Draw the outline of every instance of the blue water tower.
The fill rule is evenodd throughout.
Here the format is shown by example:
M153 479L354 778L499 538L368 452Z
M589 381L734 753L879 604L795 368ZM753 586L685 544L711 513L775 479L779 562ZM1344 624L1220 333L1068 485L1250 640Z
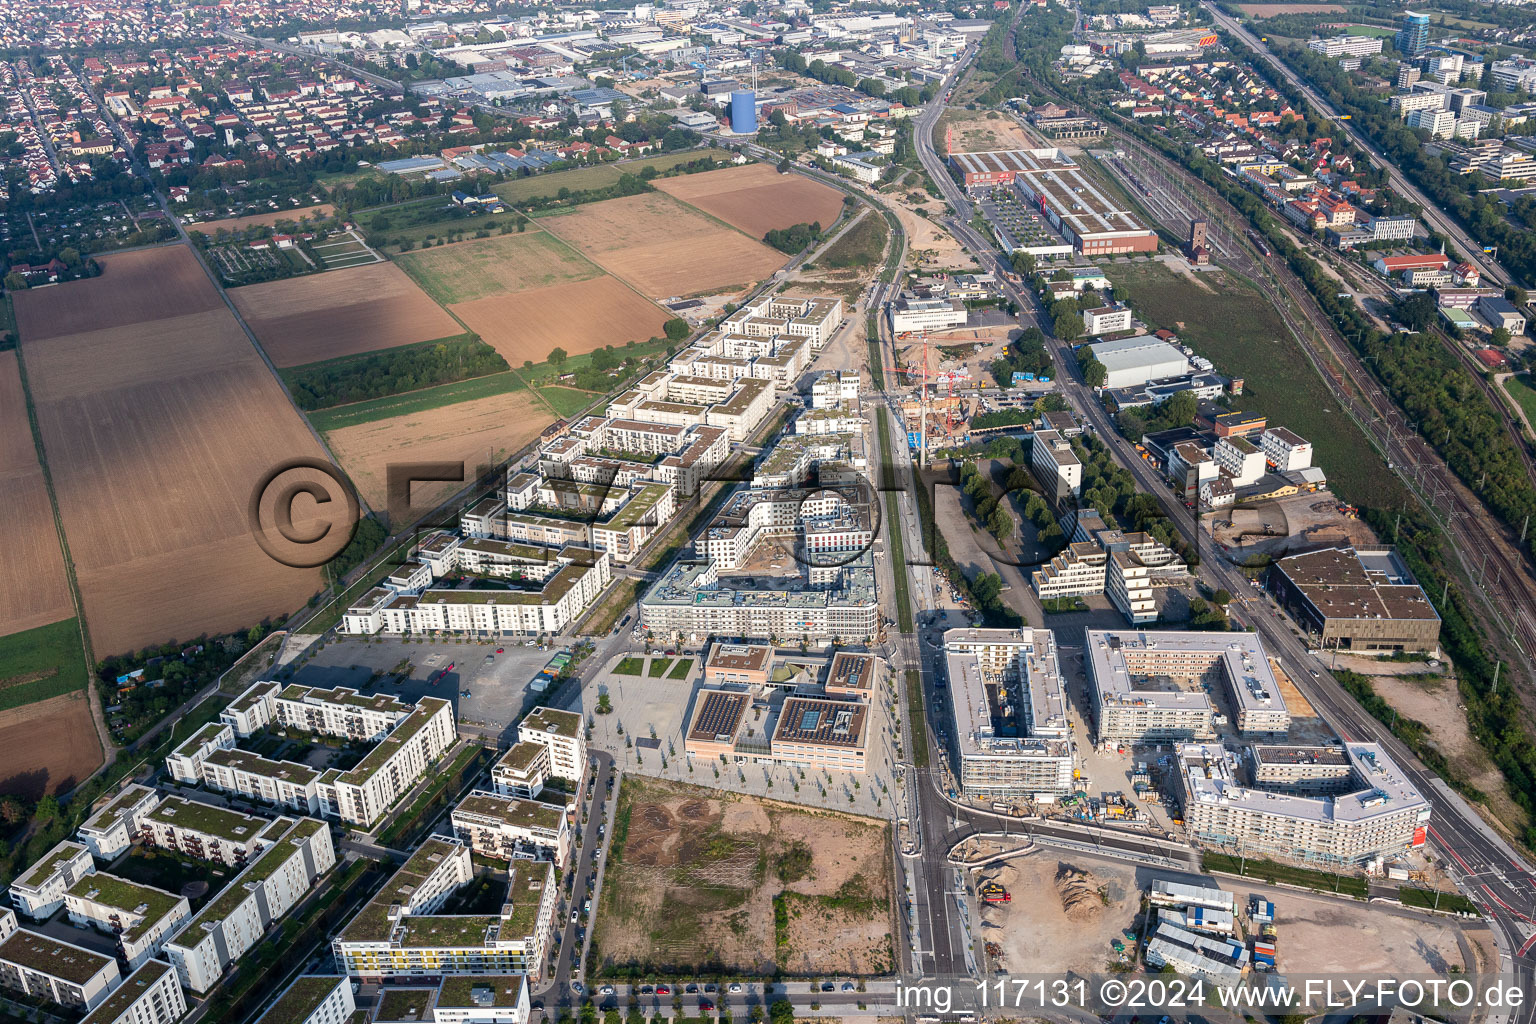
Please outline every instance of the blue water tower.
M732 91L730 102L731 128L735 134L754 134L758 128L755 92L748 90Z

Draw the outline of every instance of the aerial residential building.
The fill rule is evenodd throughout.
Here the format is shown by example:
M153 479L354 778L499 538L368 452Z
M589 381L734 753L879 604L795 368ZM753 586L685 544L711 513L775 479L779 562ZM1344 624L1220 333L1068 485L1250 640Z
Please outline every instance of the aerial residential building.
M560 871L567 866L571 850L571 833L565 807L475 790L463 799L450 814L453 834L478 854L503 860L522 858L552 861Z
M82 1020L79 1024L176 1024L187 1013L187 1005L175 971L170 965L159 960L150 960L136 970L102 1002Z
M1280 558L1269 569L1268 584L1276 599L1310 634L1317 636L1324 647L1365 652L1436 651L1441 621L1429 599L1391 548L1361 549L1333 548Z
M1170 740L1214 738L1214 709L1201 684L1222 685L1236 711L1236 727L1244 734L1273 734L1286 732L1291 720L1265 650L1256 634L1161 631L1089 631L1087 635L1087 667L1097 713L1097 734L1100 742L1152 743Z
M332 783L335 798L330 802L343 822L369 827L376 821L422 778L439 758L453 746L457 739L453 704L440 698L423 697L406 717L353 768L337 776Z
M1432 807L1378 744L1350 743L1344 747L1353 774L1346 791L1320 795L1282 793L1273 788L1251 789L1240 784L1236 755L1216 744L1188 744L1178 750L1178 771L1187 829L1198 844L1256 856L1273 855L1332 864L1357 865L1385 853L1394 853L1423 845Z
M1353 786L1354 769L1347 751L1340 745L1317 746L1256 744L1249 749L1253 784L1256 788L1299 793L1337 793L1346 791Z
M1054 430L1037 430L1034 435L1031 453L1031 467L1036 477L1046 489L1046 498L1056 502L1063 501L1069 496L1075 498L1081 493L1082 465L1073 449L1071 443Z
M547 707L537 707L528 713L518 725L518 738L520 742L532 742L544 745L549 750L551 771L554 776L569 780L578 787L586 777L587 760L583 720L581 714Z
M226 969L260 941L265 932L312 889L316 880L336 864L328 826L316 819L306 817L296 822L282 817L271 824L279 838L261 852L164 947L183 985L201 994L214 985Z
M91 1010L101 1004L119 983L121 976L117 960L41 933L18 928L15 915L9 908L0 908L0 987L81 1011Z
M36 920L45 920L64 905L66 892L78 881L96 870L92 855L87 846L65 839L11 883L10 897L20 912Z
M350 978L344 975L304 975L295 979L262 1014L253 1024L345 1024L351 1019L356 1007Z
M186 897L98 872L84 877L70 887L65 896L65 906L70 922L80 927L92 926L110 935L116 934L122 957L131 969L136 969L161 951L168 939L178 931L192 915Z
M204 781L203 765L207 757L215 750L232 748L236 745L233 727L223 723L209 723L198 730L175 748L166 758L167 771L175 781L194 786Z
M241 867L256 854L270 846L286 829L286 825L273 829L277 822L170 794L152 811L146 814L142 828L146 844L182 853L198 859L217 862L229 867Z
M234 748L213 749L202 761L201 770L204 781L209 788L242 795L303 814L333 813L333 808L322 797L321 778L334 778L337 772L328 772L290 761L273 761L250 752Z
M1059 668L1053 634L1048 630L952 629L944 633L945 673L951 692L955 739L960 761L960 787L968 797L998 800L1051 800L1073 789L1073 757L1064 684Z
M658 638L682 636L696 642L709 635L741 636L764 635L824 644L841 637L851 640L874 636L878 626L879 614L872 558L866 552L839 566L806 566L811 587L798 579L788 579L781 588L735 587L723 582L717 562L708 558L682 558L671 565L639 602L642 627Z
M1157 613L1152 588L1152 575L1185 575L1188 568L1175 552L1144 532L1127 533L1108 527L1096 510L1086 509L1069 514L1063 521L1069 544L1048 563L1030 574L1033 588L1042 601L1108 593L1113 603L1133 625L1157 620Z
M160 796L154 789L138 784L130 784L104 807L92 814L80 827L78 835L94 856L109 862L128 849L132 841L141 831L144 816L158 804Z
M527 741L519 741L506 751L492 768L493 789L499 795L532 800L538 797L545 783L552 775L550 747L542 743Z
M509 883L505 905L496 914L442 915L436 913L453 893L476 877L468 845L429 837L333 941L335 956L350 976L364 982L416 977L433 978L448 975L539 975L558 897L554 864L541 861L513 860L508 866Z
M435 1024L527 1024L530 1014L527 978L522 976L492 975L458 975L444 978L438 987L431 1010Z
M1087 310L1083 312L1084 334L1091 337L1132 330L1132 310L1127 306L1115 304Z

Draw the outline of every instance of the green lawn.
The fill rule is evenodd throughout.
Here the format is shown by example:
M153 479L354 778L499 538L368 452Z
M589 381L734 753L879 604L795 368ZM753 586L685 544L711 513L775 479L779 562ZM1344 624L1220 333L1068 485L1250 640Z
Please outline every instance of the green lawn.
M494 190L503 200L513 204L524 203L536 198L556 198L561 188L576 192L605 188L616 184L623 173L637 173L648 165L662 172L676 166L711 154L724 158L726 154L718 150L693 149L669 154L645 156L634 160L583 167L520 178L495 186Z
M925 726L925 707L919 670L908 669L905 674L907 695L907 708L910 719L910 728L913 744L912 763L919 770L926 768L929 761L929 751Z
M1508 377L1504 382L1505 389L1521 408L1530 423L1536 426L1536 388L1532 387L1530 375L1526 374Z
M872 211L851 228L836 242L816 259L817 265L837 269L872 269L881 259L889 232L889 226L879 211Z
M309 414L312 425L322 432L445 406L469 400L505 394L519 390L526 385L511 371L332 408Z
M1369 36L1386 38L1395 35L1395 29L1380 26L1352 25L1345 29L1345 34L1360 36Z
M1398 898L1405 906L1426 908L1458 913L1477 914L1476 905L1459 893L1453 892L1438 892L1405 886L1398 889Z
M664 658L653 658L649 665L648 676L652 678L664 678L668 670L672 664L672 659Z
M1364 877L1349 870L1336 874L1330 871L1314 870L1251 857L1246 858L1208 852L1202 854L1201 863L1203 871L1217 871L1259 879L1270 883L1283 882L1326 892L1335 892L1364 899L1368 892L1368 882Z
M408 240L412 247L419 247L429 239L450 238L472 238L477 231L500 232L504 226L516 224L521 215L511 210L498 214L470 210L454 205L448 196L440 195L358 211L352 219L372 238L385 240L384 250L391 253L400 253L402 241Z
M620 661L614 670L614 674L634 676L640 676L644 674L644 664L642 659L634 657L626 657Z
M445 306L502 294L599 277L601 270L563 242L544 231L537 230L473 240L398 255L394 261L434 299Z
M538 394L550 403L562 417L570 417L589 407L599 396L594 393L566 387L539 387Z
M87 688L88 676L77 619L71 619L0 637L0 711L17 707Z
M1326 471L1333 489L1349 501L1381 507L1396 504L1405 498L1404 489L1348 415L1339 408L1320 376L1315 373L1266 296L1226 274L1200 274L1200 279L1211 286L1211 291L1157 263L1113 263L1104 268L1119 297L1128 297L1139 316L1152 327L1172 330L1199 354L1213 361L1220 372L1245 379L1244 396L1233 400L1234 409L1267 415L1272 425L1286 426L1314 444L1315 462Z
M686 679L691 671L695 660L691 658L682 658L677 661L667 676L668 679L680 680Z

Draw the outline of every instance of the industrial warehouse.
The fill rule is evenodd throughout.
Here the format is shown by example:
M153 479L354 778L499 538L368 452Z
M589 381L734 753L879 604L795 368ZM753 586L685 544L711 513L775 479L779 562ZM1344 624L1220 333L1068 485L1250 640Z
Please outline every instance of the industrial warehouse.
M1279 559L1269 570L1268 582L1277 599L1307 631L1317 636L1324 648L1362 652L1436 652L1441 619L1396 553L1389 548L1363 550L1331 548Z

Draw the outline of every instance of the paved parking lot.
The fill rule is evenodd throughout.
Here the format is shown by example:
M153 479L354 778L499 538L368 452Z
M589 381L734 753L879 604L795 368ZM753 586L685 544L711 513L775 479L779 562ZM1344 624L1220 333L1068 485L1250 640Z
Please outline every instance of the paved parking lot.
M491 734L505 735L527 706L541 695L530 690L530 683L556 653L557 649L542 651L537 647L446 641L421 641L384 638L333 640L294 672L291 682L317 687L348 686L365 693L388 692L409 703L427 695L452 700L461 722L482 726ZM404 658L411 662L411 671L401 685L394 685L392 671ZM453 668L433 685L428 683L451 664ZM505 653L493 654L499 645Z

